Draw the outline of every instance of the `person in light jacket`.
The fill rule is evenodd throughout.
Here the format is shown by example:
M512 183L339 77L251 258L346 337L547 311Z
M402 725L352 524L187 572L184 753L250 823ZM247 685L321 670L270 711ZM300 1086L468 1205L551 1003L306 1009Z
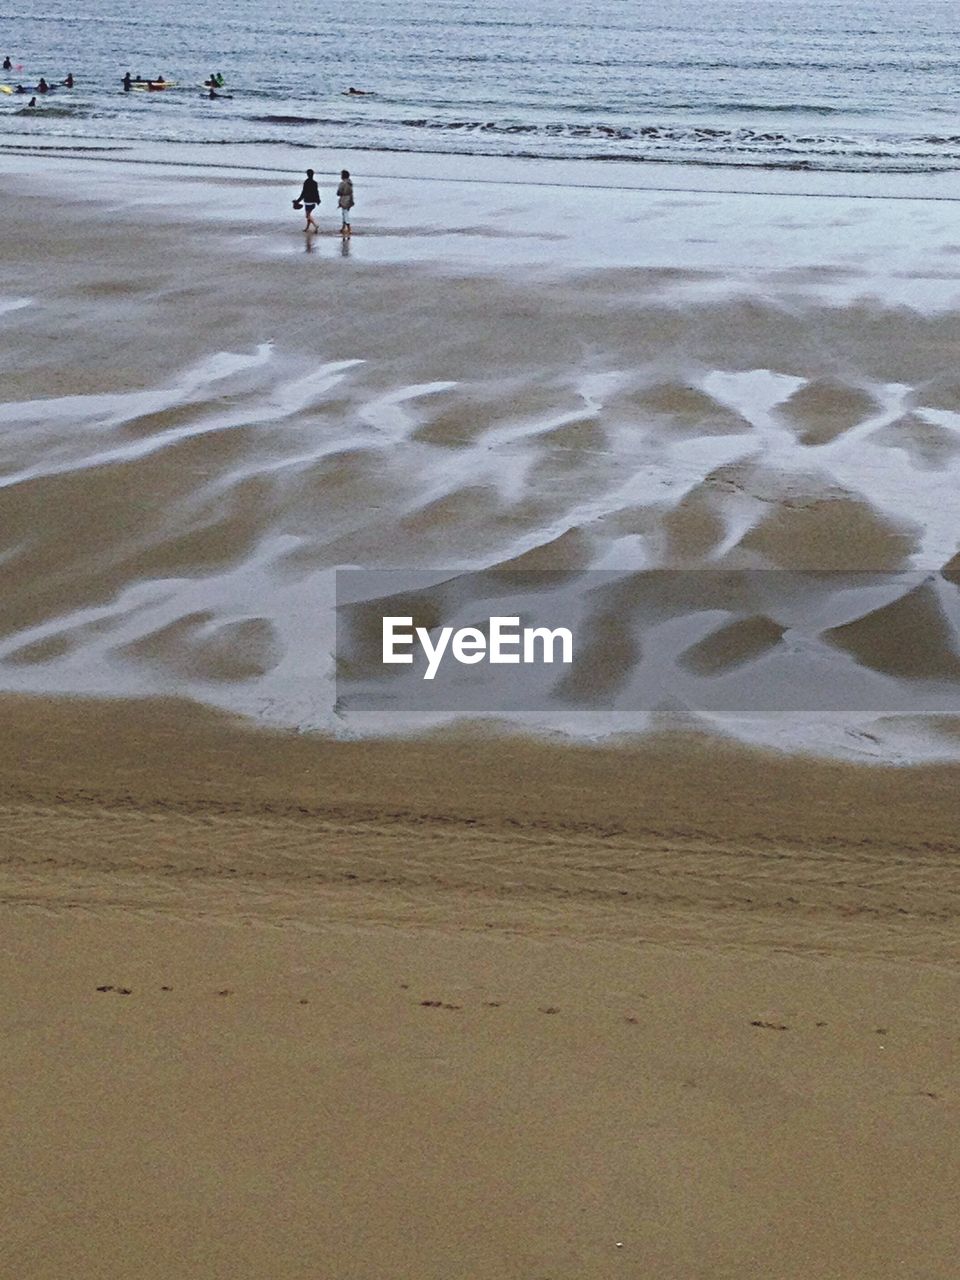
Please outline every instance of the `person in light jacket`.
M348 171L344 169L341 173L341 181L336 192L342 220L341 233L345 236L351 235L351 210L354 204L354 196L353 185Z

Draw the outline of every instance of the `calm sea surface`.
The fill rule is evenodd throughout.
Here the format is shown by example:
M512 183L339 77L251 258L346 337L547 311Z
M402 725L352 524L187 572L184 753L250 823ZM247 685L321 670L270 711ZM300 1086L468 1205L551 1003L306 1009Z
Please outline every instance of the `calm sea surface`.
M270 142L359 149L869 171L924 171L960 168L960 4L955 0L867 0L863 3L777 0L528 0L523 4L398 0L294 3L290 0L101 0L97 3L28 0L0 11L0 47L20 68L2 75L9 85L77 78L74 90L59 89L30 111L23 97L0 95L0 142L101 138L244 144ZM122 93L120 79L127 72L176 80L177 87L162 93ZM230 98L206 101L200 84L210 71L222 71ZM344 96L349 86L371 91L371 97Z

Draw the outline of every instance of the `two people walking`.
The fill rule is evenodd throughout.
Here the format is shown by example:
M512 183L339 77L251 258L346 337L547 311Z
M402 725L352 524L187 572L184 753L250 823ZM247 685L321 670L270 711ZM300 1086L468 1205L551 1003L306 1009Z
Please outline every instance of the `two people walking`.
M294 208L304 210L306 218L305 232L319 232L319 227L313 217L313 212L321 201L318 185L312 169L308 169L300 194L294 202ZM341 235L350 236L352 232L350 220L350 212L354 204L353 184L348 171L343 169L336 193L338 205L341 215Z

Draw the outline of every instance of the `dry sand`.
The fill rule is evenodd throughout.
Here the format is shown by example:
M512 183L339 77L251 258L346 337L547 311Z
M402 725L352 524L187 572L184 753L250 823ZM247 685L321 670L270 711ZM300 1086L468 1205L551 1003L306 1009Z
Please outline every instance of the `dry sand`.
M957 930L956 793L954 769L873 769L772 757L706 741L670 738L623 750L558 747L516 739L442 737L394 745L270 735L184 704L6 700L0 759L2 969L2 1153L6 1270L22 1277L447 1277L777 1277L781 1278L953 1277L957 1250Z
M935 584L833 625L831 657L906 693L957 680L957 499L960 386L951 372L960 335L953 205L891 204L571 190L366 182L348 258L331 237L304 253L282 178L59 162L56 172L4 155L0 383L0 688L36 693L155 694L140 702L7 697L0 704L0 1273L25 1279L474 1280L955 1280L958 1237L957 765L891 767L768 753L693 731L588 745L522 739L477 723L402 742L333 714L329 577L336 565L923 569ZM958 722L909 716L873 723L772 718L762 733L784 745L893 760L957 755ZM709 681L777 649L780 621L748 610L685 642L677 664ZM637 652L621 624L636 591L630 582L596 614L593 640L625 678ZM334 737L267 733L185 697L288 726L337 729Z

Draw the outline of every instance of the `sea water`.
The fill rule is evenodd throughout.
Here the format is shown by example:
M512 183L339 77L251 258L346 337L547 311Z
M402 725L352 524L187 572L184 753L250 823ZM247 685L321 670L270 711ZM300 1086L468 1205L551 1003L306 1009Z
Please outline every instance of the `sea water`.
M529 0L525 3L397 0L352 3L239 0L103 0L99 3L23 0L0 15L0 52L13 58L10 85L77 78L74 90L59 88L31 110L20 95L0 97L0 144L101 139L275 145L406 152L885 172L941 171L960 167L960 6L953 0L667 0ZM123 93L121 78L125 72L177 82L163 93ZM210 102L201 84L212 71L224 74L226 96Z

